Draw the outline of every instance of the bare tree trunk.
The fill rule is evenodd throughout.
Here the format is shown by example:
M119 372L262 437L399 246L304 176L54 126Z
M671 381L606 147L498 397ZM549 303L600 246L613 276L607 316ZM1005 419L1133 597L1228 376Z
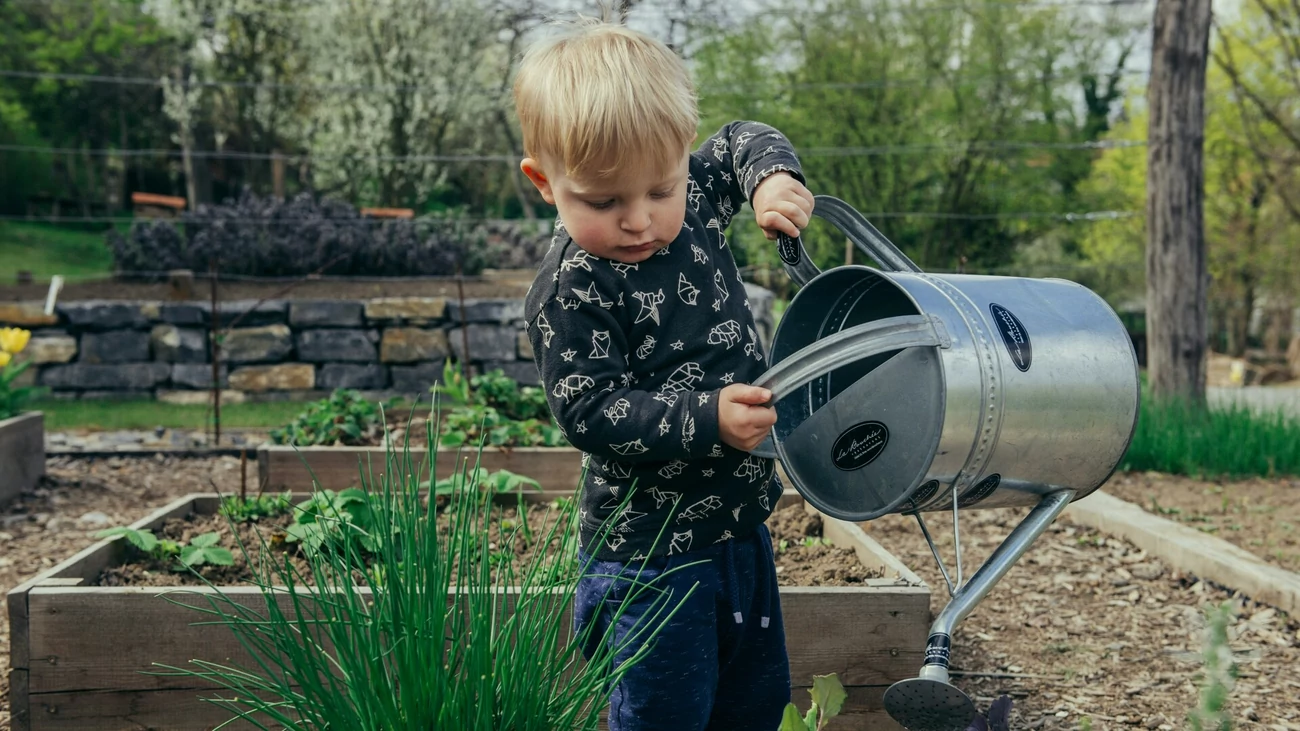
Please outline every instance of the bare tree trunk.
M186 120L182 123L181 136L184 175L186 179L186 187L188 203L191 210L195 210L198 204L195 174L192 156L193 141L192 136L192 126L187 116ZM177 68L175 74L178 82L185 83L185 77L181 69Z
M1205 80L1212 0L1158 0L1154 14L1152 64L1147 96L1149 109L1147 205L1147 304L1149 381L1154 396L1181 396L1202 403L1205 398L1207 275L1203 209L1204 175L1203 164Z

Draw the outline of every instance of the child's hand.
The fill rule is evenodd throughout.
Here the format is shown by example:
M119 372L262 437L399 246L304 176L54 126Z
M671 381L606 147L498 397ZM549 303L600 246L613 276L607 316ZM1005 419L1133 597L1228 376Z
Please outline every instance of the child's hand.
M723 388L719 394L718 416L720 436L724 443L739 450L748 452L757 447L766 437L776 419L775 408L764 406L772 397L771 390L744 384L733 384Z
M756 222L763 230L768 240L775 240L779 232L798 239L801 230L808 225L814 206L814 197L808 189L788 173L779 172L771 175L760 183L752 197L751 205L755 213Z

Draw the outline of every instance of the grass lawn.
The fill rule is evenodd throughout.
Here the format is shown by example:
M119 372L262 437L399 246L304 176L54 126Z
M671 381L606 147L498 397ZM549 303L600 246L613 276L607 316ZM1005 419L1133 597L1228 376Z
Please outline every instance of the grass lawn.
M210 415L208 405L176 405L147 400L130 401L90 400L71 401L44 399L31 403L30 408L44 412L46 430L53 431L76 429L109 430L128 429L152 429L158 427L201 429L206 426ZM299 402L272 402L262 403L222 404L222 428L275 428L287 424L298 414L307 408L308 404Z
M61 228L51 224L0 221L0 274L0 285L13 284L16 273L21 270L31 271L36 281L48 281L55 273L68 278L76 277L83 278L110 274L112 270L112 256L105 243L104 233Z

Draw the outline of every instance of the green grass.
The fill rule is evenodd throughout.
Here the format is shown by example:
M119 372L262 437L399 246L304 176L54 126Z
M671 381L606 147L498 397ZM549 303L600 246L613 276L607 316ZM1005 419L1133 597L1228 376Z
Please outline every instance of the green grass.
M158 426L173 428L201 429L208 425L210 417L208 405L176 405L147 400L130 401L90 400L71 401L45 399L31 403L30 409L44 411L46 430L53 431L76 429L107 430L132 429L152 429ZM261 403L222 404L222 428L274 428L288 423L308 406L304 402L270 402Z
M1144 390L1137 432L1123 464L1123 469L1162 472L1211 478L1257 476L1300 475L1300 420L1280 413L1260 414L1241 406L1209 409L1178 400L1158 401L1151 399Z
M111 253L105 243L104 233L64 228L49 224L0 221L0 272L4 273L0 285L13 284L15 273L21 270L31 271L37 281L48 281L52 275L58 274L68 278L82 278L111 274L113 265Z

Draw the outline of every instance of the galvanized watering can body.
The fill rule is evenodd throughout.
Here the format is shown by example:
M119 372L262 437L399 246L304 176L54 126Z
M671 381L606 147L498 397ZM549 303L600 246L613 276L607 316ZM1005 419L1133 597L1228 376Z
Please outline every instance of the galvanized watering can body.
M844 365L812 380L777 402L776 451L793 483L819 511L839 518L863 522L886 514L950 509L954 483L960 507L992 508L1036 505L1044 495L1069 487L1081 498L1105 483L1126 451L1136 423L1140 393L1136 357L1123 324L1106 302L1086 288L1069 281L882 271L860 265L827 270L806 283L789 305L773 338L772 362L778 364L814 342L857 325L895 317L920 316L931 321L937 344L892 350Z
M771 390L778 420L770 438L754 453L778 458L796 490L821 512L846 520L865 521L896 512L914 515L937 561L952 599L933 621L919 677L894 683L883 696L887 712L909 731L964 731L976 712L972 699L948 682L953 630L1072 501L1092 493L1110 477L1128 449L1138 418L1140 387L1135 350L1117 315L1100 297L1076 283L1055 279L925 274L845 202L818 195L814 213L832 222L882 267L846 266L819 273L796 239L781 238L778 246L787 272L801 288L786 310L773 338L770 369L757 382ZM958 516L961 509L1023 506L1033 508L964 584ZM939 509L952 511L956 556L955 581L944 564L922 515Z

